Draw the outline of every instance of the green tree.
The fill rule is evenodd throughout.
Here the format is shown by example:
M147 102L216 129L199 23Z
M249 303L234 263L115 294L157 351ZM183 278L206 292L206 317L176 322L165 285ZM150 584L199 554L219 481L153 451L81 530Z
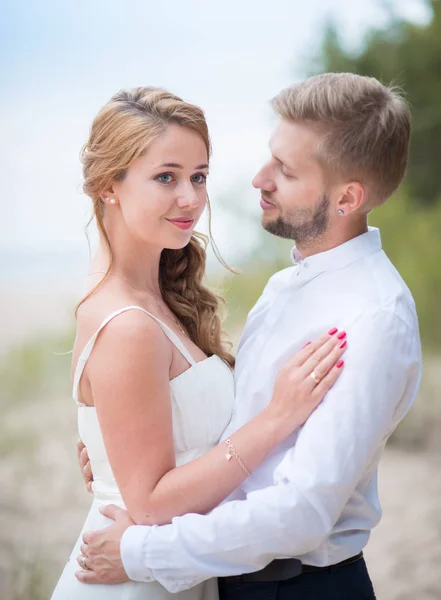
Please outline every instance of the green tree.
M440 266L441 248L441 66L441 2L437 0L427 0L426 4L431 8L432 18L427 25L419 25L398 19L392 12L388 27L370 31L366 36L359 50L354 51L345 47L340 38L338 27L333 23L328 23L318 57L311 60L308 71L312 74L323 72L351 72L375 77L386 84L391 83L403 88L412 109L412 132L409 163L405 183L391 200L370 215L370 223L380 227L386 251L409 286L415 298L420 322L422 337L426 347L438 353L441 345L441 270Z
M385 250L411 290L415 299L425 348L438 354L441 346L441 105L441 1L433 1L428 3L432 10L432 20L426 25L416 25L391 17L387 28L369 32L358 52L348 49L341 43L338 27L332 23L327 26L319 54L304 67L311 74L323 72L352 72L376 77L384 83L395 83L403 88L412 107L413 127L410 158L406 182L388 202L370 215L370 224L380 227ZM232 331L256 300L268 277L277 270L290 265L288 244L265 233L256 219L255 224L256 233L252 251L237 265L243 268L242 275L227 277L224 282L230 309L229 327ZM252 222L249 214L240 214L244 225ZM235 204L234 214L237 227L238 212Z
M364 75L374 76L384 83L393 83L403 88L412 108L413 120L411 147L407 178L408 188L413 202L428 206L441 200L441 170L440 166L441 146L441 1L433 0L428 3L432 11L432 19L428 25L418 25L393 18L386 28L370 32L366 37L360 51L355 52L345 48L340 39L337 26L333 23L328 24L318 57L311 61L310 73L329 72L352 72Z

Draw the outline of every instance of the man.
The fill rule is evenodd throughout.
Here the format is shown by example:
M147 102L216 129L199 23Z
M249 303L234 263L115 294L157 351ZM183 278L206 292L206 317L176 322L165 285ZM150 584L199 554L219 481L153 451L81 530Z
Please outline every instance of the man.
M270 141L271 157L256 176L252 185L261 190L262 226L272 234L297 241L292 256L295 265L274 275L248 318L238 352L236 368L236 410L223 439L255 415L269 402L277 370L299 345L319 334L330 321L348 332L350 341L345 372L309 420L266 460L227 501L207 515L188 514L163 527L134 526L125 511L109 506L102 511L117 522L106 530L85 535L82 550L90 570L77 575L81 581L114 583L130 578L141 582L155 579L172 592L189 588L210 577L219 577L221 599L337 599L374 598L374 593L361 552L381 515L377 491L377 466L387 439L413 403L420 379L421 355L417 318L411 294L382 250L379 231L367 226L367 213L386 201L397 188L405 173L410 132L410 113L401 95L372 78L342 73L316 76L282 91L272 102L281 119Z

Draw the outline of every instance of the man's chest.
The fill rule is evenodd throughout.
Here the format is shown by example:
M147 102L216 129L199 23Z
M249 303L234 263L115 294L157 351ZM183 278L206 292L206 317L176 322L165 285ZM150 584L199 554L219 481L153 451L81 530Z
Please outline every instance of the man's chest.
M360 309L360 303L355 300L349 285L343 292L340 286L330 286L328 282L322 280L297 288L292 285L279 286L275 293L264 294L252 310L249 315L239 347L235 371L236 395L236 411L243 422L254 416L268 404L271 399L275 379L281 366L307 343L316 339L332 328L345 329Z
M332 328L340 325L334 321L342 321L341 314L330 297L327 302L321 295L310 296L301 292L281 293L270 301L258 303L250 314L241 341L237 357L236 378L236 383L242 383L247 377L246 373L257 369L264 377L280 367L282 363L307 342L312 340Z

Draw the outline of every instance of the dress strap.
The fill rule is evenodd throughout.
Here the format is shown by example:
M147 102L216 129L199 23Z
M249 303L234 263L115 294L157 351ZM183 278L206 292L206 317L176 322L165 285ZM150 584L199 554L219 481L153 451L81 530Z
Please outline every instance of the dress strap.
M180 352L192 367L197 363L178 336L161 320L143 308L135 305L116 310L106 317L98 329L85 346L78 359L75 371L73 385L73 398L77 405L82 406L86 406L78 401L78 391L79 383L88 359L92 351L97 338L102 329L115 317L124 312L131 310L140 310L148 315L157 322L167 337Z

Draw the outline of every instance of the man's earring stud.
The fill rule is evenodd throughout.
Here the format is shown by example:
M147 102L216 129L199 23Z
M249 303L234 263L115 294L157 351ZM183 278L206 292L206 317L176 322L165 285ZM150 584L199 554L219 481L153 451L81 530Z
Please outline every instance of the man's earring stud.
M337 213L339 216L343 216L344 215L344 211L342 209L338 209Z

